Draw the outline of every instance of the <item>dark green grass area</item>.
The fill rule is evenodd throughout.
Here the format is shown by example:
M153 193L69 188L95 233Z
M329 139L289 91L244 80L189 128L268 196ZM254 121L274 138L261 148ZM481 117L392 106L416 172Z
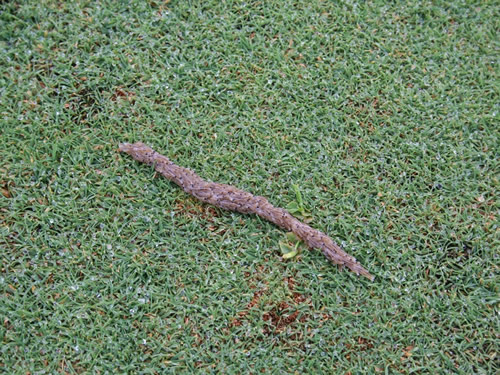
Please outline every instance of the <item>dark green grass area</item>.
M221 373L236 374L259 373L367 373L492 374L498 371L499 330L498 289L499 208L499 6L492 1L408 1L393 6L384 1L345 2L315 1L75 1L9 1L0 3L0 370L10 374L77 373ZM298 185L306 207L313 215L312 226L331 235L377 277L373 283L330 265L318 251L309 251L289 261L281 260L279 246L285 233L263 220L202 205L147 167L116 151L120 142L144 141L182 166L192 168L206 179L230 184L268 198L274 205L284 207L296 198L292 185Z

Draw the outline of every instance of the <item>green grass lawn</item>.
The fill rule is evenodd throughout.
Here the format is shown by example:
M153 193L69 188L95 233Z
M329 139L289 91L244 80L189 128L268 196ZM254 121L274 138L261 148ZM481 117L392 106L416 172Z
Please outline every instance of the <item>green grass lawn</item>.
M10 374L79 373L203 374L424 373L494 374L498 369L499 325L499 83L498 79L500 8L494 1L410 1L395 5L379 0L367 2L301 1L137 1L8 1L0 3L0 370ZM119 143L142 141L208 180L227 183L268 198L276 206L284 207L295 199L294 184L299 186L304 203L313 216L312 226L330 235L377 277L373 283L329 264L319 251L308 251L289 261L282 260L279 245L286 234L261 218L223 211L200 203L149 168L116 151Z

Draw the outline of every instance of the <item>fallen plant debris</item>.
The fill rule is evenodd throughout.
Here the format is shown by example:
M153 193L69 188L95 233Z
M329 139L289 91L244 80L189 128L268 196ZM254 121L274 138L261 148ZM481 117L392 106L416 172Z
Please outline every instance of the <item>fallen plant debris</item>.
M249 193L229 185L206 181L192 171L177 165L145 144L139 142L132 144L124 143L119 145L119 151L127 153L136 160L153 166L162 175L179 186L187 193L206 203L225 209L242 213L253 213L269 221L286 230L294 233L311 248L318 248L332 262L341 266L345 266L357 274L362 275L373 281L374 277L354 258L341 249L330 237L293 217L287 210L273 206L266 198Z

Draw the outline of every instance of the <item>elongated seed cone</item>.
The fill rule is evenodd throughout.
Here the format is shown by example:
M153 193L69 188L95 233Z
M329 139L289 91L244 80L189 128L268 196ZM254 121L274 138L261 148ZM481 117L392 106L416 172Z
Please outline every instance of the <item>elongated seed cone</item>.
M327 259L340 266L345 266L357 274L362 275L373 281L374 277L353 257L348 254L328 236L293 217L287 210L273 206L266 198L252 194L229 185L206 181L189 169L181 167L173 163L166 157L158 153L148 146L140 142L132 144L125 143L119 145L119 151L129 154L136 160L153 166L162 175L179 186L187 193L192 195L201 201L225 209L245 213L253 213L269 221L286 230L294 233L310 247L320 249Z

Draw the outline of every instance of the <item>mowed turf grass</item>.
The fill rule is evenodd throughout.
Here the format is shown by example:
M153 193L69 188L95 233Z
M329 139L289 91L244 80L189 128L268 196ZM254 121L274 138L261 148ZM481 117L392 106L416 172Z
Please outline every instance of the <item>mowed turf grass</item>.
M342 2L316 1L89 1L85 2L9 1L0 4L0 274L0 370L10 374L75 373L229 373L386 373L457 373L492 374L498 371L499 325L498 299L499 45L499 7L493 2L445 1L410 1L391 6L384 1ZM231 184L267 198L281 208L296 200L293 185L298 184L305 206L313 215L312 226L329 234L376 276L374 283L329 264L319 251L307 251L289 261L282 260L278 242L287 240L282 230L256 217L227 212L198 202L147 167L116 151L120 142L144 141L182 166L190 167L209 180Z

